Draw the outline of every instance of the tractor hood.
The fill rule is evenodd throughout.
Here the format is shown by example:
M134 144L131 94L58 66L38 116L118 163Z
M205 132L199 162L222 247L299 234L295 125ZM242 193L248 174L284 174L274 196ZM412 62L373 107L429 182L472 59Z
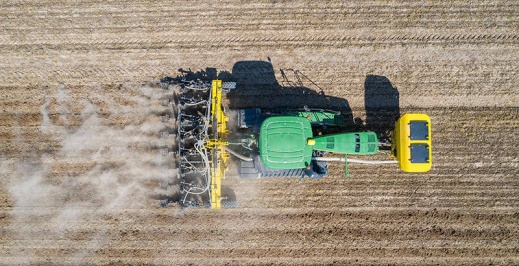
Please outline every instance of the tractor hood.
M312 158L312 146L307 145L307 140L313 137L310 121L306 118L286 116L268 117L261 125L259 142L260 148L260 156L263 162L267 167L275 169L287 169L304 168L310 165Z

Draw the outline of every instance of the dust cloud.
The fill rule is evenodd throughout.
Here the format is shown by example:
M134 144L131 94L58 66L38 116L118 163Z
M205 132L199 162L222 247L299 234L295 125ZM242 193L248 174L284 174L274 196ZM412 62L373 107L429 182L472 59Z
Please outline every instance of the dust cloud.
M138 85L104 86L95 85L79 88L69 88L62 84L50 95L45 96L40 107L41 123L38 127L38 140L35 145L42 145L46 147L42 152L33 151L38 149L29 145L18 158L9 158L2 163L1 174L8 177L6 188L13 203L12 224L18 239L52 241L66 240L79 235L88 241L75 254L71 254L62 262L70 264L81 263L92 251L104 246L109 242L104 238L110 229L99 225L99 220L131 221L131 216L124 213L130 210L158 206L158 202L151 197L159 190L159 183L164 182L173 176L170 159L160 154L159 150L172 145L170 138L166 140L160 138L160 132L166 130L168 125L162 121L160 115L167 111L161 104L169 92L161 90L158 85ZM30 140L21 132L16 134L16 144L22 146ZM78 228L92 228L87 232L77 232ZM117 219L113 217L114 212L120 215ZM37 254L28 254L32 256L41 256Z

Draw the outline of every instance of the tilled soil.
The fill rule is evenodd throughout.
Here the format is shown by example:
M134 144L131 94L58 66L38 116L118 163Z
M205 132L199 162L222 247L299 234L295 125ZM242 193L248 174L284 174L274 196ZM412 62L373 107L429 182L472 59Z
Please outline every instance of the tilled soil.
M136 2L86 1L75 3L52 1L3 2L0 12L0 109L0 155L2 159L0 175L0 264L74 265L167 264L280 264L435 265L519 265L519 161L514 133L519 132L519 4L513 1L351 1L340 3L325 1L274 1ZM239 208L222 210L159 208L157 197L161 183L174 177L173 158L161 155L160 151L171 146L173 138L160 139L159 132L170 130L174 121L161 119L166 107L161 105L169 92L160 89L159 78L177 75L179 67L200 73L231 72L238 62L248 60L272 61L272 68L258 74L260 79L273 74L280 86L294 85L294 75L281 76L297 69L316 84L303 79L304 88L248 89L230 98L231 107L324 105L345 112L361 128L368 120L366 92L372 93L373 80L398 91L398 113L421 112L431 115L433 126L433 169L425 174L404 173L395 165L378 166L349 164L349 177L345 179L341 164L332 165L329 176L319 180L279 179L239 180L231 171L224 183L227 191L238 199ZM388 159L383 152L373 159Z

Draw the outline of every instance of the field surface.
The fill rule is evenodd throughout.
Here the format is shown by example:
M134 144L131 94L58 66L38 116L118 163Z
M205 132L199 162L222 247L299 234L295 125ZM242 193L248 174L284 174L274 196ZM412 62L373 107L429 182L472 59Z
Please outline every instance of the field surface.
M314 1L73 1L1 1L0 17L0 265L164 265L179 264L224 265L251 264L328 265L515 265L519 265L519 157L517 135L519 128L519 1ZM433 169L427 174L406 174L394 166L349 165L350 178L344 178L341 165L334 165L329 176L320 180L278 179L241 180L231 174L224 182L239 202L238 208L225 210L159 208L156 194L160 183L175 176L172 159L159 152L172 143L170 139L161 139L158 133L168 128L159 115L163 113L162 99L170 92L160 90L159 78L177 75L179 67L197 73L236 73L240 62L259 63L273 67L265 73L281 85L289 86L279 70L297 69L312 81L304 80L305 90L250 89L242 91L241 98L230 98L231 106L297 106L321 104L344 111L360 126L386 123L382 120L370 121L368 95L384 106L384 94L378 89L389 88L397 95L397 112L423 112L431 115L433 126ZM376 159L388 159L383 153Z

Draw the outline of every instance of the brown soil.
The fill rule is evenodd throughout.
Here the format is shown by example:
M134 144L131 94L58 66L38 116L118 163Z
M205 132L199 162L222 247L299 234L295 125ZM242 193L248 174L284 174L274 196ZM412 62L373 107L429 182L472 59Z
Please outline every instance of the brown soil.
M263 264L410 265L519 265L519 163L515 133L519 131L519 4L513 1L346 1L246 1L154 2L82 1L78 3L33 0L5 2L0 10L0 157L0 264L75 265ZM433 121L433 168L428 174L405 174L395 166L349 165L350 178L343 178L342 165L333 165L330 176L319 180L277 179L241 180L231 175L223 182L235 192L240 207L224 210L160 208L153 197L160 182L174 176L171 158L160 156L159 150L172 144L158 136L165 127L159 116L165 110L160 104L164 93L157 84L162 76L177 75L178 68L231 70L236 61L265 59L271 57L277 80L282 81L280 69L298 69L320 86L329 99L346 99L354 117L365 119L364 102L365 81L368 75L384 76L398 89L400 112L425 112ZM250 100L260 96L281 102L275 95L253 93ZM300 96L289 95L283 99L305 105Z

